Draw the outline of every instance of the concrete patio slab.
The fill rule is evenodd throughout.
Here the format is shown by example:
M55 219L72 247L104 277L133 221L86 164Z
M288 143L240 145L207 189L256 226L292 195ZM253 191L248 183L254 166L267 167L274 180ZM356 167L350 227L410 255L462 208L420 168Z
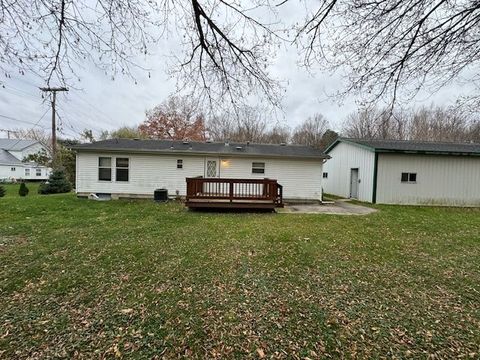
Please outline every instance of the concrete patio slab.
M304 214L321 214L344 215L367 215L376 212L377 210L372 208L360 205L350 203L349 201L341 200L335 200L333 204L329 203L330 204L286 204L285 208L276 210L279 213Z

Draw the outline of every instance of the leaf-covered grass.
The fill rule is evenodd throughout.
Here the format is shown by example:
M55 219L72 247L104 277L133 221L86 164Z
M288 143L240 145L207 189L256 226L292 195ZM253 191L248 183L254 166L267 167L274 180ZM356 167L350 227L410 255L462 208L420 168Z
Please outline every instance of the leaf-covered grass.
M442 359L463 356L477 359L480 355L480 209L378 206L379 212L366 216L352 216L189 212L177 203L159 204L148 201L121 201L99 202L77 199L71 194L27 197L10 196L0 199L0 358L170 358L180 356L200 358L320 358L328 355L335 358L426 358L430 354Z

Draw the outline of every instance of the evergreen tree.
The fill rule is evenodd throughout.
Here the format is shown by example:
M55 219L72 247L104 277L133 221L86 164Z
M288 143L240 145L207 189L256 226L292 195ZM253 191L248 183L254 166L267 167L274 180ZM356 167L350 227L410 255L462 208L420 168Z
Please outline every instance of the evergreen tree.
M58 169L53 171L50 175L47 183L41 185L38 190L39 194L48 194L63 193L67 193L72 190L72 186L70 182L66 179L65 172Z
M3 187L5 186L0 185L0 198L5 196L6 192L5 188Z
M22 182L20 186L19 193L20 196L24 197L28 195L29 191L29 190L24 182Z

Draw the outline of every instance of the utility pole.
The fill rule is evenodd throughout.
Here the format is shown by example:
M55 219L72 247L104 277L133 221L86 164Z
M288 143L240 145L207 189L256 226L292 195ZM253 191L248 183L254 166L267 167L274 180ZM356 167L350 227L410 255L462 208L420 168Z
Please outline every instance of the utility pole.
M56 93L59 92L68 91L68 89L64 87L58 87L54 88L50 87L43 87L39 89L46 92L51 92L52 94L52 99L51 103L52 109L52 155L53 159L55 159L56 151L56 112L55 108L56 100Z

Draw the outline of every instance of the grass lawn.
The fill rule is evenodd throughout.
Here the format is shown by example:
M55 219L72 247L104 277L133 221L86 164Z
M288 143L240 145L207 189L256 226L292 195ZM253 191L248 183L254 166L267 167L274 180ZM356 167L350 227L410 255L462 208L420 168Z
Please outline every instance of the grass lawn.
M7 186L8 196L0 199L0 358L167 358L180 357L211 358L320 358L328 355L334 358L427 358L480 357L480 209L379 206L379 212L366 216L349 216L281 214L225 214L190 212L177 203L157 204L150 201L121 201L99 202L77 199L72 195L39 196L30 186L31 195L21 199L11 186Z

